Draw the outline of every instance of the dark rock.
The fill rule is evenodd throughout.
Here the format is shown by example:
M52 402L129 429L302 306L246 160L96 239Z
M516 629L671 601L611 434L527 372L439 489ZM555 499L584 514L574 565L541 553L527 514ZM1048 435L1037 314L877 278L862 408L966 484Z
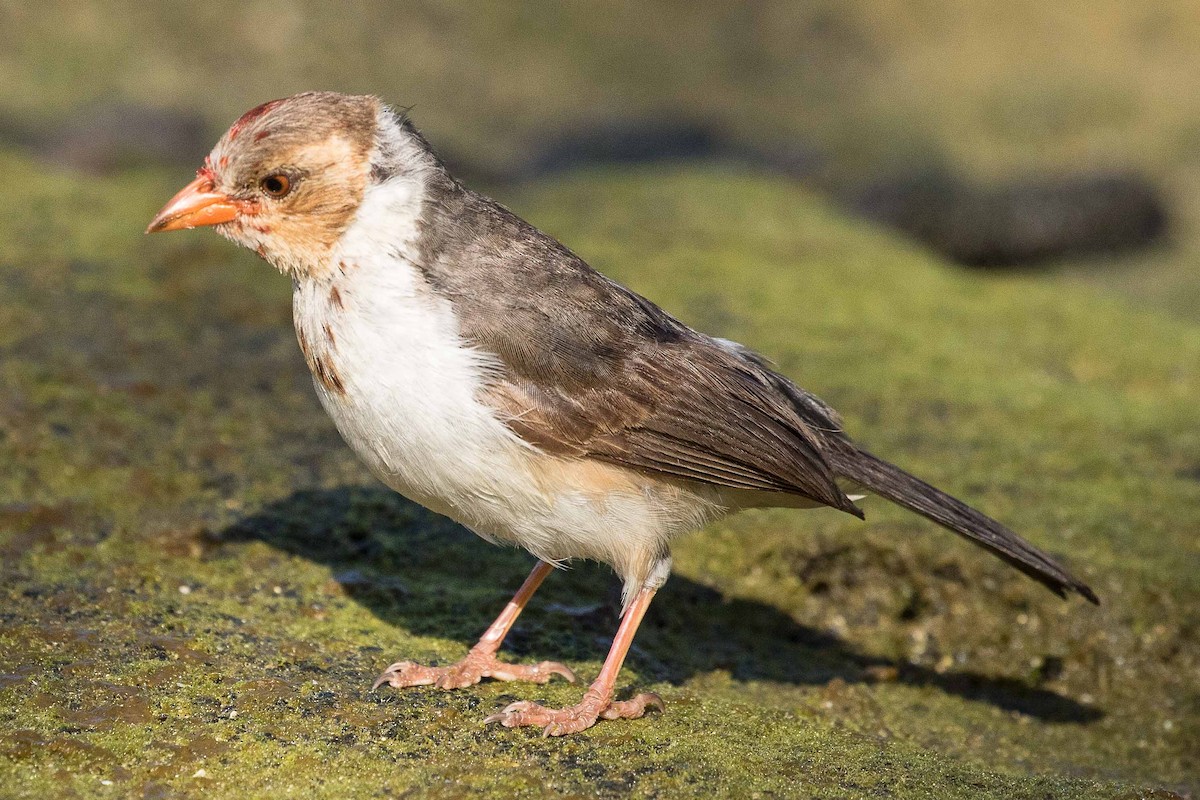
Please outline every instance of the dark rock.
M636 164L668 160L692 160L705 159L727 154L728 148L723 136L713 129L694 121L662 119L615 119L565 129L541 142L526 164L525 172L529 177L572 169L591 164L604 163Z
M213 132L203 118L194 113L172 109L157 108L121 101L105 101L79 111L69 119L61 120L52 128L38 128L9 123L0 124L0 139L28 148L41 158L57 165L96 174L111 173L124 168L157 165L174 165L194 167L200 164L213 143Z
M882 181L850 197L847 204L858 213L908 233L948 257L963 264L989 267L1025 265L1083 255L1127 252L1153 244L1166 233L1168 217L1165 202L1156 187L1139 175L1121 172L1068 175L1056 180L1040 178L994 186L978 186L942 171L929 171Z
M509 170L488 169L467 160L447 157L448 164L468 179L491 185L520 182L591 165L640 164L668 161L725 161L803 181L834 195L851 211L907 233L956 262L974 266L1019 266L1084 255L1127 252L1151 245L1165 234L1168 218L1166 204L1157 188L1142 176L1120 171L1073 174L1055 178L1038 177L992 186L977 185L941 169L930 169L885 179L861 189L838 185L825 176L827 160L819 150L801 143L763 147L736 143L716 128L694 120L625 118L570 126L530 146L526 161Z

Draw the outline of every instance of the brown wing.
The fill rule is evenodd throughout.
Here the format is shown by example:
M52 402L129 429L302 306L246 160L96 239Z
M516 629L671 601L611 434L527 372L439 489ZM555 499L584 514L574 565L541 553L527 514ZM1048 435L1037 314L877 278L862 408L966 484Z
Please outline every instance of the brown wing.
M488 385L486 401L503 412L510 427L522 438L552 453L596 458L643 471L735 488L792 493L862 516L836 484L819 446L822 431L838 427L831 411L804 394L749 353L693 331L651 303L595 272L565 247L492 202L447 182L429 203L420 265L435 292L454 300L465 338L482 350L498 355L504 366Z
M537 383L512 374L492 384L489 399L505 412L510 427L526 440L554 453L592 457L650 472L741 489L793 493L857 514L855 507L834 482L834 476L818 448L813 430L779 394L736 356L727 355L719 345L690 341L656 346L624 360L613 384L590 386Z

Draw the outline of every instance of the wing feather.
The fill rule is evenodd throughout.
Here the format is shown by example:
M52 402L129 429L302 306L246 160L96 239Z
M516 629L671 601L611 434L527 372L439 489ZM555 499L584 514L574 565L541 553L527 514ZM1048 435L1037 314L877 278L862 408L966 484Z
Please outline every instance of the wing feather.
M599 459L649 473L739 489L796 494L861 516L861 512L836 484L835 475L822 454L822 437L828 434L830 421L820 404L797 402L795 386L771 371L762 358L743 348L693 331L644 298L597 273L565 247L491 201L456 185L445 187L428 209L446 219L426 226L419 265L435 292L454 301L464 340L497 358L498 365L482 398L499 411L511 429L534 446L567 457Z

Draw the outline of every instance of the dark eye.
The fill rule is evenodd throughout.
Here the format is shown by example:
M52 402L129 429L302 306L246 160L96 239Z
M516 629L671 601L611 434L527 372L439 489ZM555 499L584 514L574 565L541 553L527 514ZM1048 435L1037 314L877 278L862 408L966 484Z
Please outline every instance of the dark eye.
M281 198L287 195L291 189L291 181L285 174L273 174L263 179L260 184L262 191L269 196L276 198Z

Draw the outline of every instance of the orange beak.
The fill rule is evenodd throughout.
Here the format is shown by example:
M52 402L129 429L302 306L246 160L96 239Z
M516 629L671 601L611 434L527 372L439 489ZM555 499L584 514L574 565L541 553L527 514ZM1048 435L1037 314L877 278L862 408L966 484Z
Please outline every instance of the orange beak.
M218 224L235 220L240 210L233 200L226 195L216 191L210 174L202 169L193 181L186 186L169 201L154 218L146 229L146 233L178 230Z

